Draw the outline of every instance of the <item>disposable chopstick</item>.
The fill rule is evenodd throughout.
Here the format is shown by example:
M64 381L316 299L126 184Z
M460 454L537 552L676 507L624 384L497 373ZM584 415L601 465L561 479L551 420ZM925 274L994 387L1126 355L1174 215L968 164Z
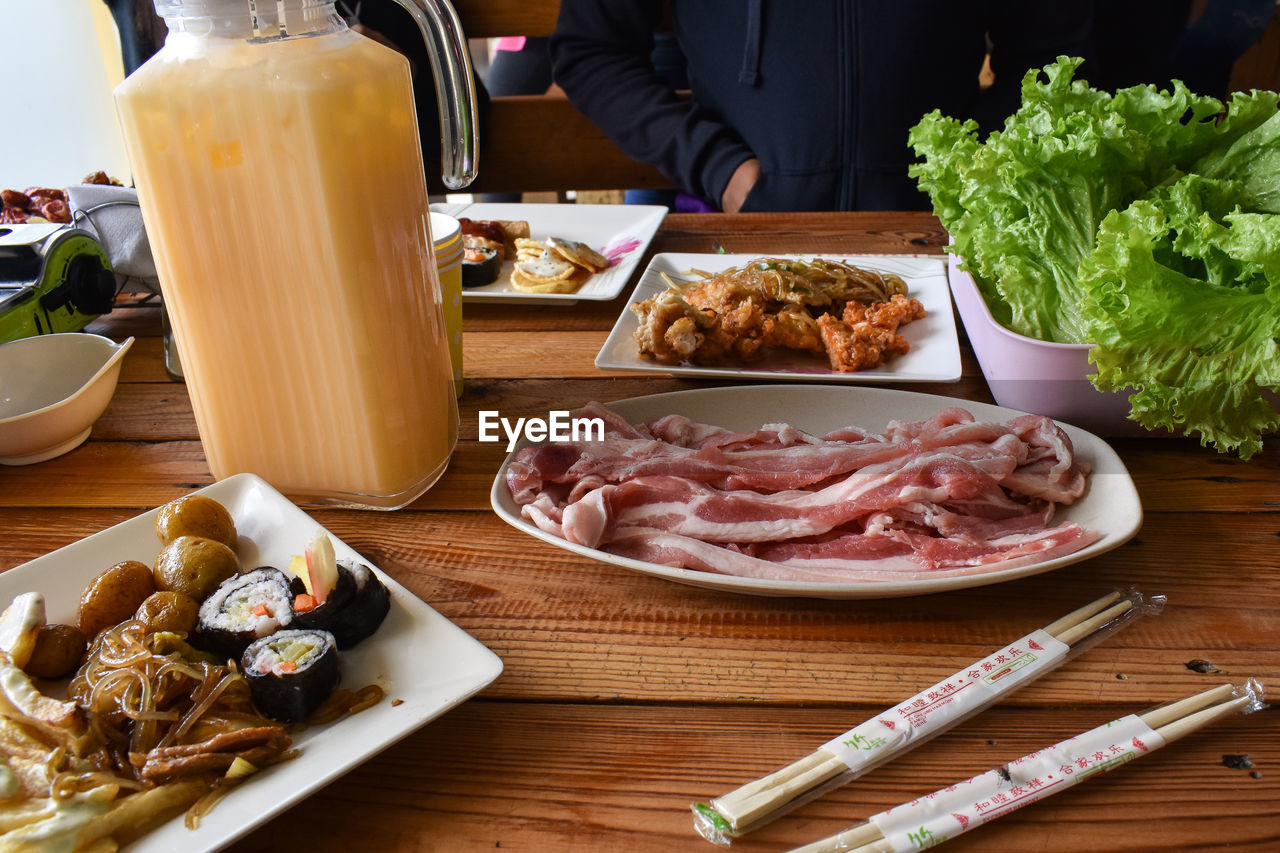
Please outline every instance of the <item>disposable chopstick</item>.
M1045 627L1045 631L1056 636L1069 628L1079 624L1110 606L1125 597L1118 590L1113 592L1075 610Z
M1180 700L1155 707L1141 715L1143 720L1153 728L1159 729L1205 708L1226 701L1235 694L1236 688L1231 684L1227 683Z
M1115 726L1127 737L1133 736L1134 750L1104 764L1096 764L1091 772L1082 774L1074 781L1041 789L1041 794L1030 801L1066 788L1193 733L1228 715L1251 712L1264 706L1261 686L1252 680L1242 685L1225 684L1150 710L1138 716L1118 720L984 774L890 810L819 841L795 849L790 853L899 853L925 846L932 847L1000 815L998 810L986 818L979 814L960 819L957 815L994 801L989 800L972 807L966 797L992 797L1004 793L991 786L1010 791L1034 770L1016 769L1021 762L1032 762L1044 754L1070 756L1073 748L1087 763L1090 751L1108 735L1119 737L1110 727ZM904 812L915 831L904 840L900 832L889 830L898 841L886 836L882 825L893 827L902 823ZM896 810L901 814L891 822L889 816ZM959 788L966 788L959 795L953 793Z
M1134 590L1126 594L1117 591L1099 598L960 671L893 708L866 721L791 764L706 803L694 804L695 828L707 839L719 844L730 844L730 838L750 832L792 809L881 765L981 710L1023 684L1055 667L1073 652L1114 632L1138 612L1157 612L1164 601L1159 597L1149 599ZM991 680L991 686L981 687L984 677ZM996 667L994 676L987 675L987 667Z
M1186 736L1228 715L1244 711L1253 699L1249 696L1241 696L1232 700L1218 704L1176 720L1156 729L1167 744Z

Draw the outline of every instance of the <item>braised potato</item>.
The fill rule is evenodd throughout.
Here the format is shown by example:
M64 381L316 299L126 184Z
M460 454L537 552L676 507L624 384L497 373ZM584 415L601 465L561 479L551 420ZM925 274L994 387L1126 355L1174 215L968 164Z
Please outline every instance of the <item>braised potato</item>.
M196 624L200 603L190 596L178 591L156 591L144 601L135 613L135 618L145 623L152 632L168 631L190 633Z
M234 550L237 543L237 535L233 519L227 510L217 501L201 495L189 495L173 501L163 506L156 517L155 526L156 533L162 544L167 546L182 536L193 536L216 540Z
M64 624L49 624L43 626L38 630L33 651L24 669L27 674L36 678L53 679L62 678L72 673L80 663L87 646L86 636L78 627Z
M105 628L113 626L132 617L139 606L156 588L152 570L143 563L136 561L124 561L109 568L93 579L85 589L80 602L77 621L79 629L90 639Z
M203 601L223 580L239 572L238 560L232 550L223 543L207 538L192 536L180 536L162 550L158 557L153 571L155 587L163 591L171 591L183 593L198 601ZM130 611L130 616L141 603L140 599Z

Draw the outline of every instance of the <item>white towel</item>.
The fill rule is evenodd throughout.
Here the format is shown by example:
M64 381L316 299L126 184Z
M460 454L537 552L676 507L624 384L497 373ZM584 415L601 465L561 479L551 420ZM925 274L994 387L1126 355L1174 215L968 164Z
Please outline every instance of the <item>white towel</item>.
M66 192L74 223L94 235L107 254L112 267L125 290L159 293L160 289L155 265L138 203L136 189L110 185L82 184L67 187Z

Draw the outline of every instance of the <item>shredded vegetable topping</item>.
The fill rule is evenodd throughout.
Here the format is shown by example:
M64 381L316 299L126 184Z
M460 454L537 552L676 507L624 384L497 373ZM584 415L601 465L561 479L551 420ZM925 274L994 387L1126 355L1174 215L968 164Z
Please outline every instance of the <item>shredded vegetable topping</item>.
M663 278L675 289L695 298L698 292L726 288L757 296L763 300L821 306L853 300L865 305L888 301L895 293L907 293L907 286L902 277L859 267L842 260L822 258L805 259L762 257L738 267L731 267L718 273L692 270L701 280L677 282L664 274Z

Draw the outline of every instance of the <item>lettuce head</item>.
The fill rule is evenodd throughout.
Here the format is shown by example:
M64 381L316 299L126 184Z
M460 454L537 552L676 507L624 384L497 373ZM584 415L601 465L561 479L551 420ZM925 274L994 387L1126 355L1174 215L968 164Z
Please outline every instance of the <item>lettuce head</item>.
M975 278L995 319L1018 334L1049 341L1090 345L1099 390L1130 390L1131 418L1146 426L1198 433L1204 443L1248 457L1261 448L1261 434L1280 428L1280 417L1261 390L1280 390L1280 96L1273 92L1236 93L1228 104L1192 93L1178 80L1167 91L1146 84L1107 94L1074 77L1082 60L1061 56L1057 62L1023 77L1021 107L983 141L976 124L931 112L911 130L908 141L920 159L910 170L954 241L952 250Z

